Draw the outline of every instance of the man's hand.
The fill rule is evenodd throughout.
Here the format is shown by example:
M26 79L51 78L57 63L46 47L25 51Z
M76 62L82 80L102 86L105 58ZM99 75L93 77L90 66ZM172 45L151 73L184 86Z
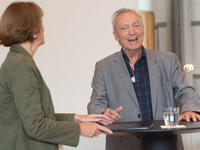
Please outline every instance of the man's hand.
M79 123L80 127L80 135L86 137L91 137L89 138L97 137L100 133L101 135L101 131L103 131L107 133L112 134L113 132L109 129L98 124L94 123Z
M94 122L92 123L96 122L100 123L104 125L112 124L113 123L111 119L108 117L102 114L92 114L88 115L75 115L74 117L74 121L76 122L80 122L78 123L83 122Z
M118 114L123 110L123 107L121 106L115 110L113 110L109 108L108 107L104 113L104 115L105 115L110 118L112 122L115 122L121 118L122 117Z
M181 120L187 120L185 121L190 122L191 118L193 121L199 121L200 119L200 115L192 111L186 111L188 112L184 112L179 118L179 122Z

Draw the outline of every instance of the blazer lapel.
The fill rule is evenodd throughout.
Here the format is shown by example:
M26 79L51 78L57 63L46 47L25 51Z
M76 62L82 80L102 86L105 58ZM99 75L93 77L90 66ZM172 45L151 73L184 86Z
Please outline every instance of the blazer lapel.
M121 52L122 51L118 52L114 60L115 65L114 63L116 69L119 74L120 77L129 93L138 107L139 108L138 100L137 99L132 83L130 79L130 75L129 74L125 63L123 57L121 53Z
M152 103L153 117L154 117L156 112L157 96L157 90L159 87L158 88L158 83L157 81L160 77L160 72L158 70L158 66L159 68L157 61L157 60L152 52L155 50L149 50L145 49L146 54L147 56L147 60L149 71L150 84L151 88L151 95Z

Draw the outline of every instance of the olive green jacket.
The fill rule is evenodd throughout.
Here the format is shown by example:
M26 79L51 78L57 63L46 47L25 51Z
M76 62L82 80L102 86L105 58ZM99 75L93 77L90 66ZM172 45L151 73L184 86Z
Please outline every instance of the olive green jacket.
M11 47L6 59L2 65L0 69L0 150L58 150L58 144L73 146L77 146L79 141L80 133L80 128L79 124L74 122L74 114L61 114L55 115L52 101L51 96L49 90L44 81L33 59L29 53L22 47L18 44L11 45Z

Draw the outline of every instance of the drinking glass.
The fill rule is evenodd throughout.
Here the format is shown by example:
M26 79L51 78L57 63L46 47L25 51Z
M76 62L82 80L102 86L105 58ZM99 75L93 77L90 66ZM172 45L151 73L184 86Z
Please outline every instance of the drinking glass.
M163 108L163 116L165 124L165 126L173 127L178 125L179 119L179 107L170 107L168 108Z

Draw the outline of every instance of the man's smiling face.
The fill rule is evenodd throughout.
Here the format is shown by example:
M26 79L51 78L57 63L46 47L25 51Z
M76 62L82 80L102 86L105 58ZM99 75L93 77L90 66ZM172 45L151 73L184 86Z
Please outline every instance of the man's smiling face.
M115 39L119 42L122 47L124 51L129 51L129 52L137 50L140 50L142 47L143 38L144 34L144 31L140 17L136 13L132 12L125 12L121 14L116 18L116 31L113 32Z

